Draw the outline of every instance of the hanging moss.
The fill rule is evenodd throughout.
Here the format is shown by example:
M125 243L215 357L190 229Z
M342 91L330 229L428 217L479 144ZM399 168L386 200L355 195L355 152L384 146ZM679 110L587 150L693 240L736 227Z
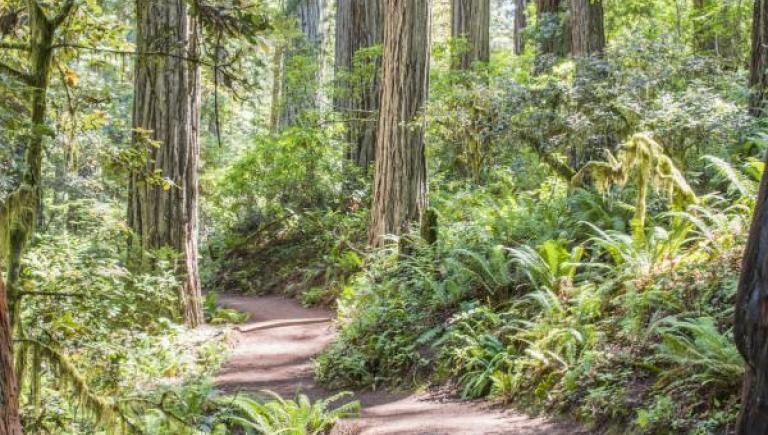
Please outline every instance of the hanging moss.
M35 212L37 197L34 189L27 185L23 185L18 188L7 198L6 202L0 205L0 264L7 264L14 256L11 251L13 238L21 238L24 245L32 234L35 220Z
M632 220L633 236L640 244L645 240L645 224L647 209L647 195L649 188L669 199L673 208L680 209L697 201L696 195L674 163L664 151L663 147L646 134L640 133L631 137L619 150L616 155L606 151L606 161L592 161L585 165L572 179L574 185L584 184L588 178L601 193L607 192L613 185L624 186L633 178L637 188L634 216Z

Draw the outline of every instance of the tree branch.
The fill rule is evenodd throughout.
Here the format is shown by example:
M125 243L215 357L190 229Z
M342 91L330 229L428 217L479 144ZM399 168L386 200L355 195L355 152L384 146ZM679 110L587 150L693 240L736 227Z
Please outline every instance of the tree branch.
M157 56L173 58L195 63L204 66L215 67L215 64L209 63L204 61L199 58L195 58L159 51L151 51L143 52L123 50L113 49L101 47L95 47L76 44L63 43L52 45L52 49L68 48L114 54L119 54L133 56ZM217 67L221 68L222 64Z
M51 23L54 28L58 27L70 14L72 12L74 5L74 0L67 0L60 11L58 15L51 20Z
M2 62L0 62L0 73L5 73L23 82L28 85L33 85L33 78L28 74Z
M13 50L21 50L25 51L30 50L30 46L26 44L22 43L4 43L0 42L0 49Z
M87 296L83 293L78 293L56 292L51 292L29 291L18 291L18 296L38 296L61 297L73 297L82 298Z

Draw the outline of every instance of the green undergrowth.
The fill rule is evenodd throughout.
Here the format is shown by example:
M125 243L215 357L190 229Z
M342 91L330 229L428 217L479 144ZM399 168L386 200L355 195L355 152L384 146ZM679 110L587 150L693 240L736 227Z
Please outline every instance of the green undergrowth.
M483 187L456 185L433 194L432 202L440 215L440 238L435 246L418 245L410 257L386 249L372 254L339 299L340 336L316 361L317 380L335 388L409 387L425 381L452 383L463 398L487 397L544 412L573 414L596 430L607 431L617 428L637 433L715 433L733 423L743 363L731 339L732 313L740 257L755 181L722 161L716 173L738 177L744 188L743 194L704 195L685 209L665 211L663 195L651 198L649 221L641 239L632 234L633 190L612 189L610 195L568 188L567 184L551 178L538 189L518 192L513 179L502 175Z
M226 394L215 387L212 380L227 356L232 343L229 325L247 320L247 315L218 305L215 292L208 292L204 304L207 326L191 329L181 323L177 299L178 285L169 262L172 257L163 252L149 253L155 264L151 270L136 271L126 268L117 244L112 241L126 237L126 232L120 221L121 211L107 204L94 205L66 215L73 230L40 234L25 259L20 283L23 293L15 347L17 376L21 381L21 405L25 433L90 434L198 434L202 433L299 434L326 432L339 418L356 414L360 406L341 395L312 402L307 397L283 398L273 394Z

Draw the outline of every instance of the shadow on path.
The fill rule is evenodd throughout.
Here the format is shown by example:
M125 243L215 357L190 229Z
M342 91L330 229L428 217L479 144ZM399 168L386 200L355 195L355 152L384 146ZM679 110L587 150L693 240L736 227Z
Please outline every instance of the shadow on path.
M258 393L262 390L270 390L288 398L302 392L313 399L328 397L334 393L314 384L312 358L318 354L333 340L335 333L332 322L333 313L324 309L302 307L297 301L277 296L250 297L229 295L218 298L223 305L251 314L250 322L236 329L240 332L231 356L216 378L217 386L228 393L237 391ZM588 433L570 424L553 422L543 418L534 418L509 410L491 406L485 401L466 402L426 393L400 394L383 391L355 393L355 397L364 406L360 418L342 421L334 428L333 433L346 435L359 434L473 434L566 435Z

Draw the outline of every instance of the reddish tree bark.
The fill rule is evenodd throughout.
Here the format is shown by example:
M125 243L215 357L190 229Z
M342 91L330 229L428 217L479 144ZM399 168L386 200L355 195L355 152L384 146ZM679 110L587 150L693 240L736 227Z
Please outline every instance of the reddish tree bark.
M337 0L335 55L336 84L340 94L334 100L335 108L343 113L347 121L347 140L350 145L348 158L366 171L375 158L375 147L381 83L380 74L381 61L380 57L364 59L357 59L360 70L372 65L371 74L350 74L355 67L355 56L358 51L381 44L383 39L383 0Z
M202 300L198 270L198 174L199 149L198 136L200 118L200 82L198 65L187 59L196 59L199 53L197 20L189 14L189 6L185 0L137 0L137 48L140 53L163 51L167 56L137 55L133 115L133 126L136 131L134 141L140 146L147 146L140 131L146 132L158 146L149 146L149 156L144 173L132 174L129 188L128 223L136 235L142 249L172 248L178 255L176 262L177 275L181 283L179 292L183 316L188 325L195 326L203 323ZM163 186L147 182L146 175L157 171L172 182L173 186Z
M410 224L418 220L426 209L427 199L426 168L423 127L417 120L427 98L430 42L430 0L389 0L385 3L382 90L374 181L374 190L369 237L370 245L381 246L386 235L400 235L407 231Z
M753 19L750 77L750 85L752 88L752 92L750 100L750 113L756 116L762 116L765 109L766 90L768 89L768 0L755 0L754 6Z
M465 38L468 47L453 56L452 68L468 70L476 62L488 62L490 54L490 0L452 0L452 38Z
M576 57L595 55L601 55L605 47L604 16L602 0L570 0L570 7L571 47L571 54Z

